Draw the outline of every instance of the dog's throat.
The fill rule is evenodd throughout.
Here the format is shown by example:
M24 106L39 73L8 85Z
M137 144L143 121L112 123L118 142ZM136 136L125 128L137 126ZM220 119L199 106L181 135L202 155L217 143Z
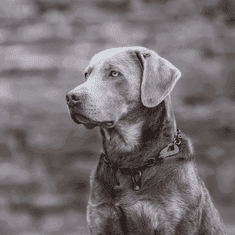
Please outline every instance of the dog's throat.
M143 122L141 121L139 122L130 124L128 123L120 123L116 124L114 128L101 128L101 132L103 139L103 146L109 153L109 151L120 152L125 152L127 153L132 151L138 147L140 143Z

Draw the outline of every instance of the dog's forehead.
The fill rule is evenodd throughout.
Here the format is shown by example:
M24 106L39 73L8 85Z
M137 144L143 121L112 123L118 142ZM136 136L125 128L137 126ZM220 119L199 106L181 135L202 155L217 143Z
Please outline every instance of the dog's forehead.
M131 51L132 50L128 47L122 47L118 48L114 48L105 50L98 53L93 56L90 62L90 65L100 64L109 61L113 61L122 59L126 60L130 59L129 53L127 53Z

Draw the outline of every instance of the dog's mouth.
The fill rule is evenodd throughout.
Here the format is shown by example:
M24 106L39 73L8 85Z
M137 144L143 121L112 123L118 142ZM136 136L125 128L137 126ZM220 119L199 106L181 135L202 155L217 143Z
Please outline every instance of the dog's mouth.
M107 127L107 128L111 128L114 127L114 121L106 121L108 122L104 122L104 125L108 126Z
M77 124L83 124L86 128L91 129L92 129L96 126L99 126L107 128L113 128L115 124L115 122L113 121L103 121L101 122L92 120L89 118L83 115L79 114L71 113L73 114L70 114L71 117L73 121Z
M70 114L71 117L73 121L77 124L82 124L88 129L93 129L96 125L97 127L97 124L93 122L91 122L93 121L83 115L79 114L72 113L74 114Z

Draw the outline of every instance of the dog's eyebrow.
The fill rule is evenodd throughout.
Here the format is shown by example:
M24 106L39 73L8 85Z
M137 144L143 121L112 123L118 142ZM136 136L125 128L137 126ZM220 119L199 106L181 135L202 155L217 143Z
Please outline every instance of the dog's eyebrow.
M113 66L110 64L106 64L104 68L105 71L109 71L108 70L112 69Z
M117 70L121 69L117 66L115 65L108 63L110 64L105 65L104 70L106 72L107 72L114 69L115 70L116 69Z
M86 74L90 75L93 70L93 67L89 67L84 71L84 75L86 75Z

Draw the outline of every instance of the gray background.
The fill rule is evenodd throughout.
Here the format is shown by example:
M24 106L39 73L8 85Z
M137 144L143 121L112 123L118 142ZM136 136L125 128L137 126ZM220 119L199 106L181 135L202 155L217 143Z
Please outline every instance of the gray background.
M89 191L89 174L98 161L97 154L102 144L97 129L88 132L83 126L74 124L68 115L65 99L65 94L83 81L82 73L94 53L114 46L142 45L154 50L177 66L183 73L172 94L172 98L178 126L183 131L192 139L195 149L199 172L206 184L226 224L229 235L235 234L235 69L235 1L229 0L112 0L0 0L0 9L0 134L0 230L2 235L65 235L86 234L85 210Z

